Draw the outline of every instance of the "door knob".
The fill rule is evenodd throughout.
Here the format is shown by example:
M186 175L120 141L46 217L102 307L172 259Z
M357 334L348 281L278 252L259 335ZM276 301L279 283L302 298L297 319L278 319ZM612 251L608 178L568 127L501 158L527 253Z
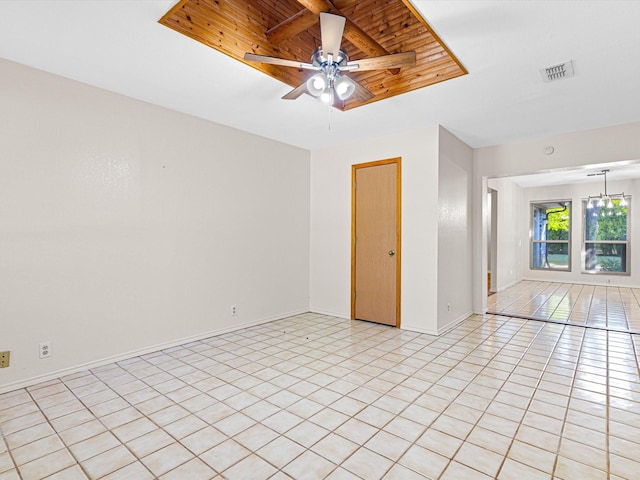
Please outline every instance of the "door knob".
M396 250L389 250L388 255L390 256L394 256L396 252L394 251Z

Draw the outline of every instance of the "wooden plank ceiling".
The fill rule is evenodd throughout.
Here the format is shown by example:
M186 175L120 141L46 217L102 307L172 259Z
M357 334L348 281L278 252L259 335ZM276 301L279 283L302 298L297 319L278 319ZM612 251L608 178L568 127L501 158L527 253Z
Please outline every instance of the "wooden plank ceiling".
M243 56L247 52L310 63L312 52L320 45L319 13L327 11L347 18L342 47L352 60L408 51L416 51L416 65L393 70L355 71L347 74L370 90L375 96L369 103L397 95L466 74L465 68L432 30L408 0L181 0L160 19L160 23L265 73L293 87L300 85L315 72L308 70L243 61ZM347 110L364 104L352 97L336 108Z

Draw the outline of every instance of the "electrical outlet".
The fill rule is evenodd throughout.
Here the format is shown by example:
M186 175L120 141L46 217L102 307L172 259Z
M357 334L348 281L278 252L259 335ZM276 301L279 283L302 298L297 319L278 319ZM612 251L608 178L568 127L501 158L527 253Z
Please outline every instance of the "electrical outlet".
M50 357L52 354L51 343L52 342L48 341L47 342L43 342L39 344L39 356L41 359Z
M4 368L9 367L10 363L10 351L6 351L4 352L0 352L0 368Z
M451 307L450 303L447 303L447 311L449 312L450 311L450 307Z
M231 305L230 309L231 313L232 317L233 316L237 315L237 309L236 305Z

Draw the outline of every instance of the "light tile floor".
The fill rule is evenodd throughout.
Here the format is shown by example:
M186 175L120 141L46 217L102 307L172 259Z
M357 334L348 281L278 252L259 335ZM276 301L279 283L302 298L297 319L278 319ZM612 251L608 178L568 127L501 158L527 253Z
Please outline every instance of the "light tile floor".
M495 314L510 315L528 318L560 322L626 332L640 333L640 289L634 288L615 287L533 281L522 281L511 287L488 297L488 312Z
M638 367L639 335L498 316L473 316L439 338L368 323L311 314L304 314L146 355L0 395L0 479L217 479L246 480L275 479L385 480L444 479L640 479L640 376Z

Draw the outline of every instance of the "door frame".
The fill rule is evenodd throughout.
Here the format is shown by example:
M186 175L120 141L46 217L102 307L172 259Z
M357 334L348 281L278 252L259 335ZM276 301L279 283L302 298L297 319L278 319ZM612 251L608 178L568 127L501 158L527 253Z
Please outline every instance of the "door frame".
M391 164L396 164L396 252L395 256L396 264L396 328L400 328L401 322L401 256L402 249L401 244L401 168L401 157L396 157L387 159L352 165L352 201L351 226L351 320L355 320L356 263L355 260L356 252L355 248L356 244L356 174L358 169Z
M496 190L489 187L489 191L491 202L490 209L488 213L488 217L490 220L489 243L488 247L490 252L491 258L489 267L491 272L491 282L488 293L492 292L497 293L497 288L498 274L497 270L498 260L497 237L498 221L498 202L499 192Z

